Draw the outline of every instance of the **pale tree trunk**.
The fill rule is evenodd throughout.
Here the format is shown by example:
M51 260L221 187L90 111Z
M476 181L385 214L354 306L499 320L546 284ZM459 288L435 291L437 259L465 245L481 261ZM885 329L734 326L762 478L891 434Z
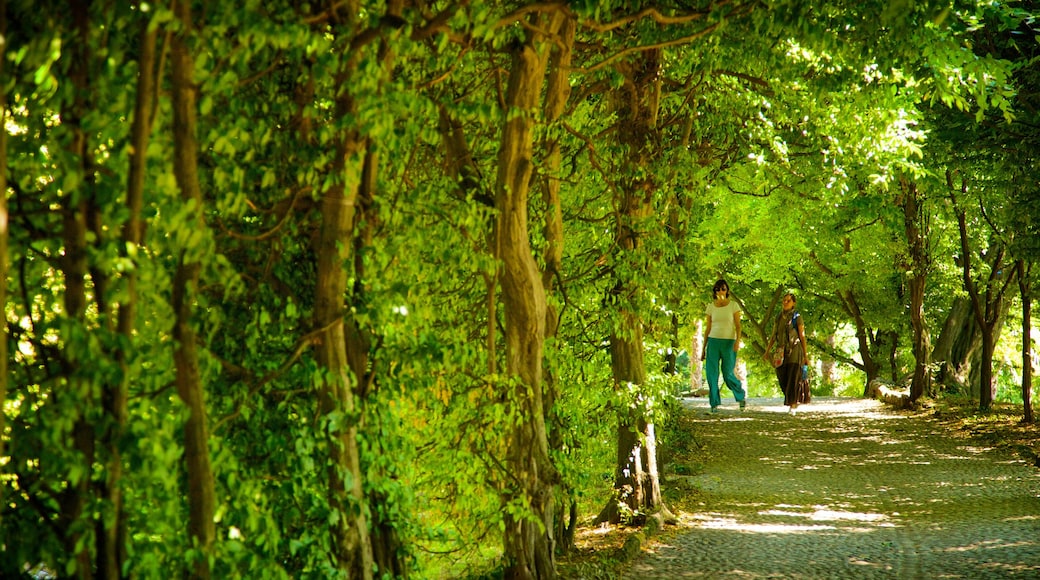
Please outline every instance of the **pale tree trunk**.
M200 553L192 564L191 577L210 578L209 556L215 539L215 483L208 448L208 424L195 331L192 324L193 310L201 265L193 255L194 248L182 248L173 279L172 302L175 318L173 336L175 343L174 357L176 390L189 412L184 429L188 494L186 500L189 510L189 534ZM193 30L191 3L185 0L178 0L174 5L175 16L181 27L173 34L171 49L172 74L171 87L173 110L174 153L173 168L183 204L194 206L194 227L205 228L201 213L203 202L198 174L197 101L193 56L189 48L189 38Z
M903 210L905 234L908 247L908 260L904 267L909 272L910 308L911 326L913 330L913 341L912 348L915 364L909 400L913 404L930 391L931 376L928 370L930 355L929 335L924 314L924 298L928 273L931 266L927 240L927 226L923 200L916 183L909 180L905 175L900 179L901 195L900 204Z
M0 196L0 304L6 309L6 301L8 289L7 278L9 267L8 244L8 214L7 197L6 193ZM0 404L6 404L8 389L8 333L5 315L0 333ZM3 129L0 133L0 192L7 192L8 159L7 154L8 132ZM0 0L0 37L7 38L7 23L6 0ZM0 127L6 127L7 111L7 90L0 90ZM6 84L5 67L7 42L0 43L0 80ZM0 433L6 433L6 413L0 411ZM0 457L5 457L5 436L0 436ZM3 505L5 486L0 486L0 505ZM3 528L3 510L0 510L0 528ZM4 465L0 465L0 478L3 478Z
M691 380L690 385L690 389L692 393L699 391L702 387L704 379L704 364L701 358L701 354L705 346L703 340L703 327L704 321L702 317L697 317L694 323L693 334L691 341L690 362Z
M1023 423L1034 423L1034 415L1031 402L1032 388L1033 364L1032 334L1031 317L1032 308L1031 279L1032 264L1020 259L1016 263L1022 306L1022 378L1021 389L1023 401Z
M946 388L958 389L971 393L970 381L971 369L975 366L974 362L978 359L978 351L981 345L981 332L975 319L970 300L965 297L956 297L952 302L942 329L933 349L932 359L938 366L936 381Z
M548 453L542 369L547 306L544 286L529 242L528 201L533 168L533 136L552 40L542 34L556 35L566 18L560 11L550 15L532 14L526 42L514 49L504 108L510 112L503 126L495 187L497 211L496 232L501 269L502 299L505 312L506 373L516 378L506 399L518 407L512 412L519 420L508 438L506 465L513 482L504 488L503 505L518 502L527 506L536 522L507 509L504 518L505 577L515 579L552 578L556 576L553 539L555 527L552 521L553 484L557 478Z
M821 363L821 380L828 385L832 385L836 383L837 373L836 374L837 366L835 360L828 355ZM825 343L829 352L834 352L836 348L836 337L832 334L825 339Z
M545 217L543 232L545 244L542 260L545 266L542 272L542 285L547 298L545 318L545 337L551 348L558 350L556 342L560 313L553 298L558 277L562 275L562 264L564 239L561 196L562 153L559 138L548 134L541 147L545 155L540 174ZM569 77L576 23L575 19L567 17L562 23L558 35L559 40L553 44L550 57L544 109L544 117L547 124L559 123L571 92ZM551 536L557 553L567 553L573 548L578 514L576 497L568 490L561 489L547 506L544 520L545 526L555 526ZM553 411L558 391L555 373L550 366L543 371L548 444L556 452L564 452L563 434L565 429ZM569 511L569 517L563 518L564 511Z

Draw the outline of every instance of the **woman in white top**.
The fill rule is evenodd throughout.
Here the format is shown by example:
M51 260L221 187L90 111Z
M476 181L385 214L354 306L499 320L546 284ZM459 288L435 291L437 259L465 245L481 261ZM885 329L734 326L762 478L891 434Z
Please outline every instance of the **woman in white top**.
M723 379L733 394L742 411L746 406L746 390L735 374L736 357L740 347L741 331L741 312L736 302L731 300L728 283L720 278L713 287L713 302L707 305L704 348L702 352L709 388L709 401L712 413L716 413L721 402L719 383L720 367Z

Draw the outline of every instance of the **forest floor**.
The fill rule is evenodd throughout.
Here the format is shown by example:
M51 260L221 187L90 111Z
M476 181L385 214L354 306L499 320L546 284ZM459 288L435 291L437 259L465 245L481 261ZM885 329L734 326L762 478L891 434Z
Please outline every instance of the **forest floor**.
M575 553L560 560L560 576L567 579L790 578L1040 578L1040 427L1021 424L1021 408L999 405L985 414L966 402L933 402L916 411L899 411L870 399L818 398L791 417L779 399L752 399L742 414L730 398L717 416L708 414L705 398L683 399L684 410L669 428L662 454L664 500L679 521L643 541L635 557L626 558L622 546L639 528L618 526L580 528Z

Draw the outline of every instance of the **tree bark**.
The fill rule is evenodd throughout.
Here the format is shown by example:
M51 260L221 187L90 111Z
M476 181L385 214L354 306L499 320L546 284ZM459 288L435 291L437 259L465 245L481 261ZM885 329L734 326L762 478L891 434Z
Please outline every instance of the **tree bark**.
M359 407L378 384L378 378L371 367L372 348L381 341L354 313L366 311L368 303L368 276L364 259L374 242L376 233L381 227L376 197L380 167L380 156L372 148L368 148L365 155L358 192L358 200L353 229L354 286L350 296L353 307L347 314L347 353L355 381L359 384L356 390ZM372 519L369 529L373 560L379 575L401 579L408 578L408 565L402 558L406 551L397 531L391 509L387 509L387 495L372 492L367 499ZM384 28L378 56L381 67L390 81L393 73L394 54ZM389 0L384 21L403 21L404 0ZM363 430L363 423L358 427Z
M850 290L838 291L838 296L844 309L852 318L855 325L858 348L862 362L862 369L866 376L864 396L870 396L871 384L878 378L881 369L874 356L870 330L860 307L854 291Z
M69 131L68 147L70 155L79 165L70 169L79 175L79 190L65 192L65 203L62 208L63 222L63 256L61 261L65 284L64 313L70 324L86 329L88 261L87 224L88 205L93 194L90 186L95 165L90 153L87 133L82 126L82 121L90 106L90 32L89 7L84 1L73 1L69 7L76 40L71 43L66 54L69 60L70 80L74 89L71 101L64 103L61 113L62 126ZM63 361L63 371L67 384L63 394L75 400L75 416L72 420L72 444L86 473L75 482L68 482L59 499L59 512L66 552L76 562L75 577L82 580L93 578L93 560L90 543L84 531L87 504L90 500L92 475L96 449L95 426L88 421L89 411L97 405L88 379L82 376L83 361L66 357Z
M642 390L646 381L642 316L639 311L643 286L635 273L644 270L639 265L647 260L641 237L653 210L652 201L658 186L653 175L625 178L616 194L615 235L616 261L626 263L615 270L615 283L609 300L615 310L616 324L609 341L615 389L631 389L637 399L643 398ZM617 461L615 473L615 493L618 499L610 501L598 519L617 522L622 516L618 501L623 502L631 513L645 515L661 511L671 517L662 500L657 465L655 428L647 419L638 401L619 410L617 440ZM643 51L632 60L617 65L625 80L622 90L615 96L618 119L615 129L620 143L627 152L622 175L641 176L651 163L659 108L660 50Z
M1032 299L1031 288L1031 277L1032 263L1027 263L1024 259L1019 259L1016 265L1018 276L1019 287L1022 303L1022 378L1021 389L1023 401L1023 423L1034 423L1034 415L1031 402L1033 367L1033 356L1031 326Z
M200 274L201 264L195 254L198 248L180 248L180 254L173 279L172 302L175 318L173 332L174 346L175 381L178 393L190 413L184 427L188 487L189 533L196 549L200 552L193 559L191 576L204 579L210 577L209 557L215 538L215 484L208 448L208 424L195 331L192 323L194 298ZM171 49L172 73L171 87L173 110L174 156L173 164L176 181L184 204L193 208L194 227L205 228L201 213L203 201L198 176L198 156L196 104L197 100L194 76L195 62L189 48L189 38L193 30L191 3L186 0L179 0L174 3L174 14L181 27L173 34Z
M984 293L980 293L978 286L972 278L972 253L968 236L966 212L958 203L957 193L952 182L952 175L948 172L947 177L951 200L956 214L960 235L963 282L970 298L976 323L981 330L982 356L980 363L979 392L979 407L984 411L991 409L995 396L996 386L993 374L993 355L1005 306L1005 297L1009 284L1016 278L1017 270L1013 269L1009 275L1004 275L1006 248L1002 242L994 241L987 250L987 254L993 257L986 280ZM963 181L960 193L967 193L967 182Z
M542 195L545 214L543 232L545 244L542 256L544 267L541 273L546 300L545 323L545 339L549 348L558 350L557 340L560 312L556 305L561 300L554 300L557 280L562 273L564 238L561 196L562 151L559 138L548 130L541 146L545 156L540 174ZM551 125L559 122L565 111L571 92L569 76L576 25L575 19L565 16L558 33L558 41L553 43L550 55L544 110L545 122ZM554 543L556 553L568 553L574 546L577 517L577 502L570 489L559 489L547 508L544 520L545 526L555 526L549 540ZM543 373L548 444L556 453L566 453L562 436L566 429L554 411L558 390L554 368L547 366ZM564 519L563 514L569 510L571 516Z
M111 508L111 518L102 518L102 526L98 534L97 565L98 577L110 580L121 578L127 557L127 533L123 503L122 476L124 468L119 444L124 434L128 418L129 353L123 349L116 351L116 359L122 370L123 379L112 386L105 399L105 410L112 423L104 438L108 456L105 485L105 498ZM158 28L149 26L150 18L143 18L140 27L136 100L131 129L126 205L129 214L123 226L123 257L131 257L130 250L140 247L143 242L144 224L141 215L143 204L147 150L152 127L152 115L156 83L154 74ZM123 344L132 345L134 341L138 277L136 267L125 273L126 296L119 306L117 312L116 332L123 337Z
M702 387L704 378L703 373L704 365L700 358L700 354L705 346L703 342L703 327L704 321L703 317L697 317L694 321L691 341L690 360L690 392L698 392Z
M7 305L9 258L8 253L9 221L6 193L0 196L0 305ZM6 402L8 389L8 345L9 335L5 316L0 333L0 403ZM8 172L8 132L4 129L0 134L0 191L8 192L7 178ZM7 9L6 0L0 0L0 37L7 38ZM7 127L7 90L0 90L0 126ZM7 42L0 44L0 79L6 84L5 67ZM0 411L0 433L7 433L6 413ZM0 457L5 457L5 446L6 436L0 436ZM7 486L0 486L0 505L4 505L4 492ZM3 529L3 510L0 510L0 529ZM0 464L0 478L4 478L4 466Z
M903 210L905 235L908 247L908 260L904 266L909 273L910 314L913 333L912 351L915 361L913 377L911 385L909 402L913 404L931 390L930 386L931 376L928 370L931 351L929 343L930 339L924 314L924 301L928 271L931 267L927 241L927 225L923 199L916 183L912 182L907 176L903 175L900 180L901 194L900 204Z
M328 487L327 491L330 507L337 515L330 525L332 555L338 569L359 580L371 579L374 560L369 527L365 513L358 441L358 410L351 375L345 304L353 238L356 207L360 185L356 176L363 175L368 143L353 129L346 129L339 135L332 169L334 180L323 194L320 230L317 248L317 279L313 326L323 329L316 344L316 356L322 372L318 382L320 413L327 422L325 428L329 446ZM345 119L356 107L349 90L344 90L337 102L336 118ZM348 86L350 73L345 63L337 86Z
M952 302L941 332L933 350L932 360L938 364L936 381L948 389L958 389L970 393L970 376L972 367L977 367L978 351L981 344L981 332L974 317L970 300L965 297L957 297Z
M516 406L517 425L508 436L507 463L513 482L503 490L503 506L518 503L527 507L532 516L526 517L509 508L504 517L504 553L506 560L505 577L514 579L556 578L552 516L553 483L557 479L548 454L543 385L543 353L547 307L544 285L529 242L528 219L528 200L533 168L533 134L551 44L541 31L555 36L564 20L563 13L555 12L551 15L531 14L526 41L513 49L511 68L505 100L507 119L503 126L495 189L497 210L496 233L501 269L502 297L505 313L506 370L509 377L515 377L507 399Z

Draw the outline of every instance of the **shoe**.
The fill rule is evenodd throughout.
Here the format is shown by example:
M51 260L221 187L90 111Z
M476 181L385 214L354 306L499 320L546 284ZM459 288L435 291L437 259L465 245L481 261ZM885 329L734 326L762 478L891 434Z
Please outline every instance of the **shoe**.
M744 411L746 408L746 400L742 400L744 401L740 401L739 406L740 411Z
M717 407L712 407L710 413L713 414L717 414L719 411Z
M797 408L795 407L791 407L789 411L789 413L791 416L795 416L797 413Z

